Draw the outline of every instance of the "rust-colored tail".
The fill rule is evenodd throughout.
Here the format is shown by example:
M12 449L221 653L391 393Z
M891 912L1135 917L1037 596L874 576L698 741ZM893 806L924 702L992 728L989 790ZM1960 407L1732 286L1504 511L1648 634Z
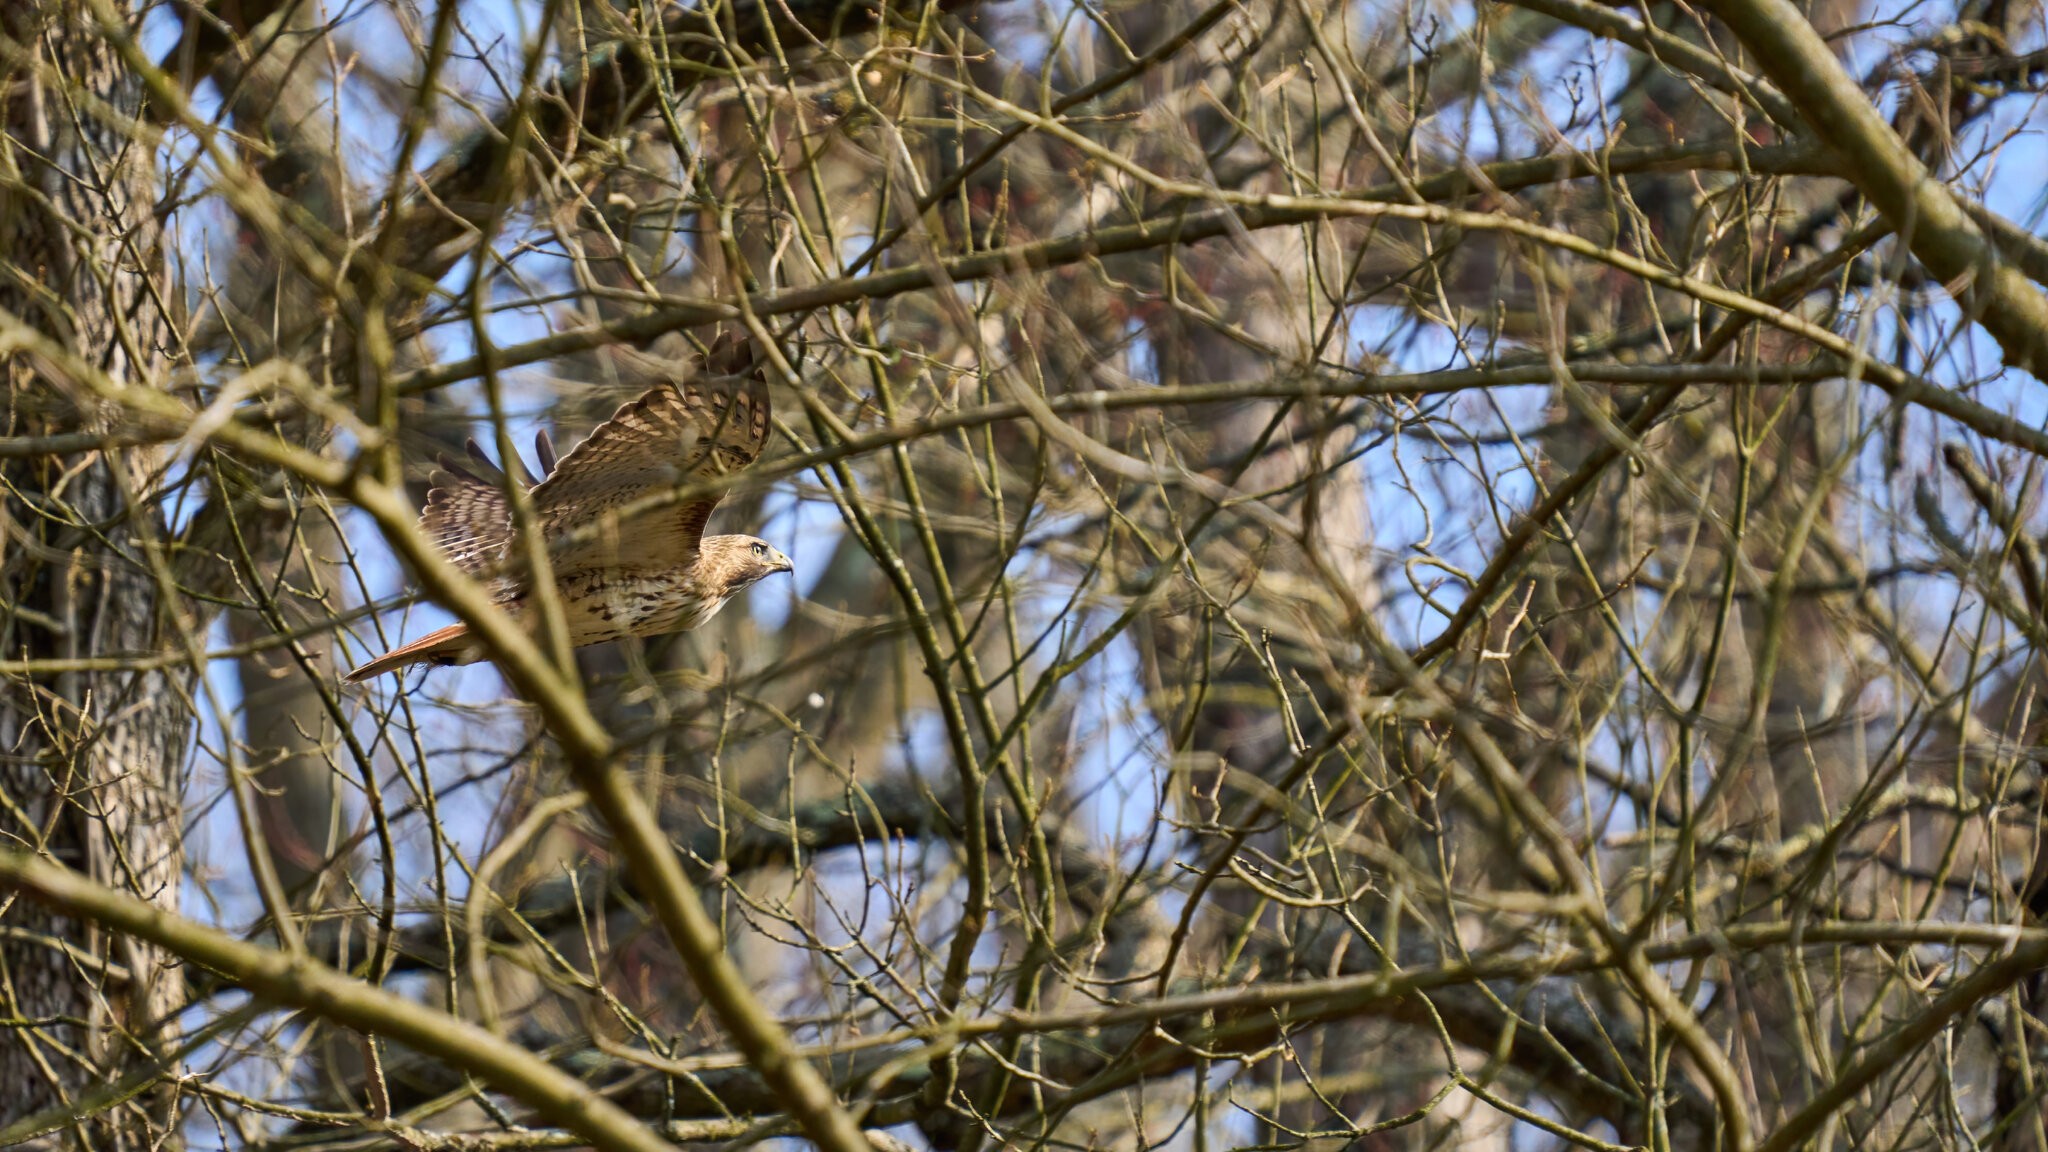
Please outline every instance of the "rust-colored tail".
M458 623L438 630L418 640L395 649L345 673L342 680L351 683L359 683L387 672L396 671L416 663L431 662L444 663L467 662L460 659L470 648L467 625Z

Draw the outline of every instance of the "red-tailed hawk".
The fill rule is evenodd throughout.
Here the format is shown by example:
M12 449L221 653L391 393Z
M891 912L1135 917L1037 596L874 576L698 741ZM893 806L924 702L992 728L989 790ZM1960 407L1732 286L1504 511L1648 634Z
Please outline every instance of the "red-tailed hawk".
M623 510L675 489L745 469L765 445L769 415L767 388L748 341L728 334L714 344L701 372L685 384L661 383L624 406L558 462L545 431L536 440L543 479L533 484L515 454L506 465L525 489L547 545L554 583L573 646L695 628L711 618L732 595L768 575L793 569L786 555L751 535L702 535L719 494L628 513ZM503 475L473 440L464 465L443 461L419 527L459 569L490 581L497 601L534 629L539 618L524 577ZM448 665L474 663L485 655L460 622L384 654L344 674L353 683L418 663Z

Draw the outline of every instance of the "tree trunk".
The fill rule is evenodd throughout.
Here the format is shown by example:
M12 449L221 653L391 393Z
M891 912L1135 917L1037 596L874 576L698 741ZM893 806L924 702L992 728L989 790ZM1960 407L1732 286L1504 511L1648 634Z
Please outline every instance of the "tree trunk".
M62 345L119 385L158 385L164 380L171 332L155 199L154 150L131 132L142 89L81 2L49 0L0 6L0 245L10 257L0 274L0 302L10 327L23 324ZM178 771L187 735L189 673L72 667L8 677L0 688L0 842L46 851L67 865L168 908L177 905L181 862ZM163 539L160 512L148 498L158 463L149 453L133 450L6 461L5 536L0 545L0 634L6 659L65 661L162 650L171 625L148 559ZM0 907L8 931L0 955L0 1011L13 1034L0 1043L0 1123L62 1103L146 1058L162 1044L183 990L179 974L150 949L18 900ZM28 436L100 426L96 402L35 358L16 354L4 362L8 388L5 435ZM112 1114L93 1141L139 1148L167 1127L170 1100L145 1096Z

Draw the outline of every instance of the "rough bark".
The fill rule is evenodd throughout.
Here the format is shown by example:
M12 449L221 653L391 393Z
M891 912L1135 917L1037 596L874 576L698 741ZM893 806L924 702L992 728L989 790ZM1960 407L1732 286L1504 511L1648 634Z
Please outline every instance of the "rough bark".
M122 384L160 384L165 376L172 336L153 182L154 151L130 134L141 105L140 87L81 2L50 0L0 8L0 245L9 255L0 277L0 310L51 337ZM181 853L177 774L189 727L186 672L73 670L8 678L0 687L0 840L47 852L67 865L169 908L178 904ZM159 650L184 622L167 613L151 563L162 556L163 526L147 494L159 480L157 460L132 450L7 461L0 594L11 609L0 623L0 646L9 658L64 660ZM162 1046L181 993L180 973L152 950L21 902L5 907L0 973L0 1122L62 1102ZM6 360L8 435L99 425L95 404L24 355ZM104 1125L116 1147L140 1147L165 1123L162 1101L145 1095Z

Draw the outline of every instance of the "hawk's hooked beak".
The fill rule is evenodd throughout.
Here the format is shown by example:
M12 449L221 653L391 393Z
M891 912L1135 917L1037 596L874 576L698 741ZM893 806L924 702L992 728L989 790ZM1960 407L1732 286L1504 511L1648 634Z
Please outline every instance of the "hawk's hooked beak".
M793 573L794 567L792 561L783 553L779 550L772 550L770 561L770 573L776 572Z

